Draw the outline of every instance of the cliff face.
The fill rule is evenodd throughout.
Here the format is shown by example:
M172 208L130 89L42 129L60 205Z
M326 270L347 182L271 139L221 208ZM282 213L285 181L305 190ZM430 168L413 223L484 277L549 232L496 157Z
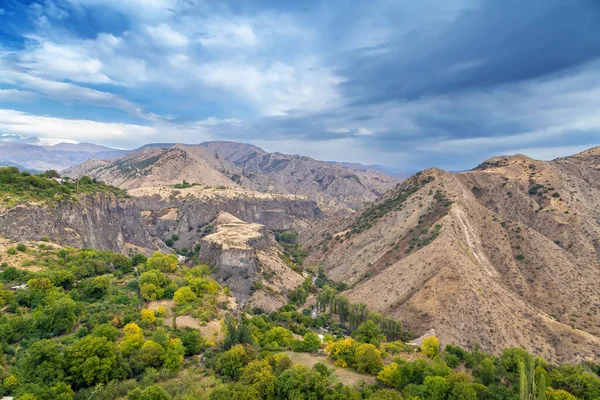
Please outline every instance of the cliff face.
M77 248L87 247L120 252L125 252L132 248L145 253L160 249L159 244L155 244L144 227L143 220L136 206L130 200L121 200L111 195L105 194L90 195L80 196L76 202L61 202L51 206L43 206L35 204L22 204L6 210L0 210L0 235L15 240L23 241L28 240L34 241L46 236L56 243Z
M263 225L255 223L247 223L227 213L221 212L214 221L214 228L215 232L202 238L199 243L200 249L198 259L216 267L215 278L230 288L242 306L259 307L269 311L277 309L286 303L286 293L300 285L303 281L302 275L294 271L279 258L278 254L281 250L267 228Z
M152 236L165 239L176 233L180 238L174 245L179 248L191 248L207 232L205 228L213 222L219 213L226 212L248 223L259 223L271 230L298 229L305 226L310 222L323 217L315 202L299 196L258 193L238 188L220 189L195 186L190 188L178 189L164 187L135 189L130 191L136 206L142 213L146 227Z

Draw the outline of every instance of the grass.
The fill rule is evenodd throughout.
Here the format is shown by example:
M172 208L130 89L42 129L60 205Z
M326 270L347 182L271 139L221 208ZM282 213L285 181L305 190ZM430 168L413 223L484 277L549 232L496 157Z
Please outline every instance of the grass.
M17 168L11 167L6 168L0 168L0 204L5 208L9 208L21 203L34 202L40 202L46 204L53 204L62 201L75 200L76 195L83 194L110 193L120 197L127 197L126 193L122 190L91 179L87 177L80 178L79 182L67 180L62 184L48 177L48 174L33 175L27 172L20 172Z

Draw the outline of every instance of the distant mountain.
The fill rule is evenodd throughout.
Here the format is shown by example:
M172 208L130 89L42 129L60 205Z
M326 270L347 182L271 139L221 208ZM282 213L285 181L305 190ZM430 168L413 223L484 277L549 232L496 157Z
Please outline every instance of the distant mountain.
M340 166L344 168L355 170L364 171L372 170L381 172L386 174L392 176L404 179L412 175L415 171L411 172L397 168L381 165L366 165L358 163L343 162L335 161L326 161L330 164Z
M174 185L185 180L191 184L201 184L211 186L237 186L260 192L302 195L317 202L321 209L330 214L350 212L368 202L372 201L397 184L400 180L377 171L345 168L302 156L277 153L269 153L253 145L231 142L208 142L197 145L147 145L133 152L115 159L107 160L90 159L82 164L64 171L69 176L77 176L88 175L126 189L145 187Z
M507 347L522 347L553 361L559 360L580 361L600 356L600 230L600 146L575 155L551 161L538 161L522 155L494 157L470 171L454 173L431 169L418 173L360 211L344 219L330 219L318 227L311 227L302 236L311 252L307 265L324 265L329 279L350 284L350 289L344 294L353 302L366 303L370 308L404 321L418 336L433 328L443 343L471 347L477 344L485 351L498 352Z
M127 153L128 151L115 149L88 143L79 143L75 144L67 143L62 143L52 146L43 146L26 143L7 141L0 141L0 162L7 163L13 163L29 170L43 171L51 169L60 170L76 165L87 160L92 157L100 159L105 159L117 157Z

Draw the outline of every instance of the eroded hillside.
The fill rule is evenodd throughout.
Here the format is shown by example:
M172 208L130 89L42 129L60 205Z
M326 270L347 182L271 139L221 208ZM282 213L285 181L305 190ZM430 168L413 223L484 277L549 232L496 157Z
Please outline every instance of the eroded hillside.
M305 235L312 253L309 263L325 265L331 279L349 283L348 298L405 321L417 334L434 327L443 342L472 346L477 343L490 352L509 346L521 346L551 359L582 359L598 353L600 317L599 258L600 152L597 148L574 156L549 162L536 161L523 156L492 158L472 171L452 174L437 170L427 170L406 181L355 216L327 223Z
M69 169L64 172L67 176L76 177L86 175L125 189L176 185L184 182L214 187L240 187L264 193L271 193L300 195L316 202L323 211L329 214L347 214L366 203L374 200L396 184L400 180L376 171L350 169L305 157L266 152L254 146L229 142L208 142L196 146L178 145L144 148L121 157L110 160L91 159L78 166Z

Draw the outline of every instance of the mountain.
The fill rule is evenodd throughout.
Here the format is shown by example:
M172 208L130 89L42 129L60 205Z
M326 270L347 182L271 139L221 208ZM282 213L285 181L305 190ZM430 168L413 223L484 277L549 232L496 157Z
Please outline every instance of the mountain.
M5 163L11 163L25 169L30 170L44 171L52 169L57 170L61 170L78 164L87 160L92 157L100 159L115 158L128 152L124 150L120 150L88 143L61 143L51 146L41 146L33 144L4 141L0 141L0 162Z
M434 328L443 343L472 347L477 344L486 351L497 352L506 347L519 346L552 360L582 361L600 354L600 248L600 147L582 153L548 162L534 160L522 155L491 158L471 171L453 173L432 169L418 173L357 213L345 218L331 219L303 233L302 237L311 253L307 265L324 265L329 279L351 284L346 294L351 302L364 302L372 309L404 321L417 335Z
M268 153L252 145L230 142L208 142L197 145L181 145L147 146L126 155L110 160L91 159L77 166L64 171L65 175L74 177L87 175L125 189L159 186L171 186L185 181L191 184L199 184L207 186L241 187L264 193L276 193L301 195L315 201L322 210L329 214L348 213L368 202L373 201L401 180L376 171L345 168L301 156L276 153Z

